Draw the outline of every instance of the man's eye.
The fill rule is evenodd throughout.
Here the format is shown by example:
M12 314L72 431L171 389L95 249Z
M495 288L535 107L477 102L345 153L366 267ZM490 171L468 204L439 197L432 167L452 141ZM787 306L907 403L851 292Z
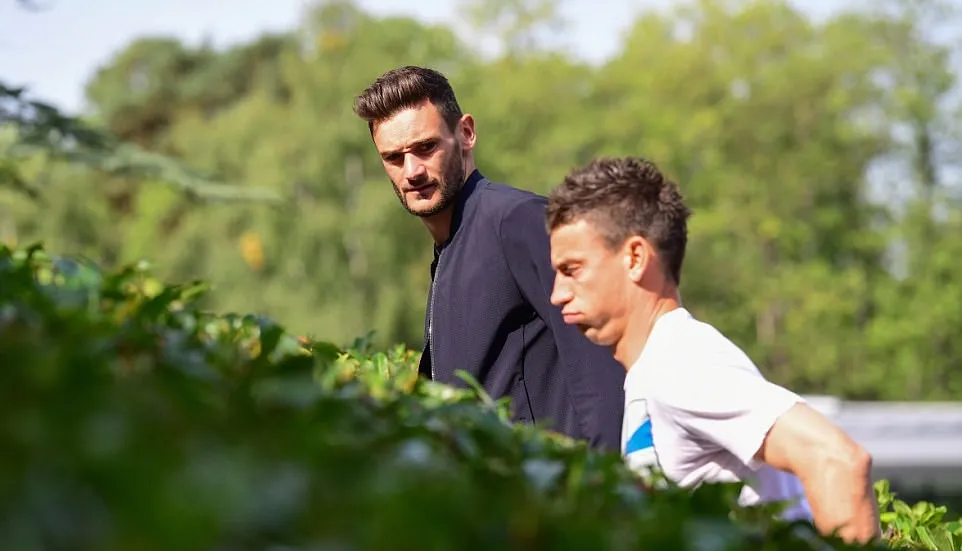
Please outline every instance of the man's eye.
M421 144L418 148L419 152L424 153L428 153L432 151L435 147L435 143L427 143L425 144Z

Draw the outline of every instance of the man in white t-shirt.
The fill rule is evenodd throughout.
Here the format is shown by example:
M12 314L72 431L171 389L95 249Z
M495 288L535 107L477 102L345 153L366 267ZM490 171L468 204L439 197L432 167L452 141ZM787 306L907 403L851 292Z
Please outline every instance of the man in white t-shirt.
M848 541L865 541L879 537L879 514L870 476L871 459L867 452L824 416L808 406L800 396L766 380L742 350L709 324L696 320L681 304L678 288L687 240L687 220L690 214L677 189L652 163L639 158L599 159L572 171L550 195L546 222L551 233L551 255L556 274L552 302L561 309L566 323L577 325L590 341L611 347L615 358L626 368L626 399L621 448L628 465L642 473L655 466L669 479L686 488L713 482L744 482L740 503L746 506L776 501L789 503L784 515L789 519L810 519L823 534L837 530Z

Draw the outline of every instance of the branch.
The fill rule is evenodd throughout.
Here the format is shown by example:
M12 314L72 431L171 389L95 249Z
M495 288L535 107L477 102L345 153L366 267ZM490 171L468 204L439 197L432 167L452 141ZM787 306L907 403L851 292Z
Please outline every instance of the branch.
M43 153L54 159L80 164L115 175L128 175L156 179L181 190L200 200L232 200L280 203L284 198L271 190L229 185L197 171L172 158L145 150L136 145L120 141L105 131L94 128L77 118L64 114L55 107L43 102L25 99L24 88L11 88L0 81L0 127L11 126L17 130L15 141L0 157L0 183L23 190L30 189L30 196L36 198L41 191L26 185L13 168L12 160Z

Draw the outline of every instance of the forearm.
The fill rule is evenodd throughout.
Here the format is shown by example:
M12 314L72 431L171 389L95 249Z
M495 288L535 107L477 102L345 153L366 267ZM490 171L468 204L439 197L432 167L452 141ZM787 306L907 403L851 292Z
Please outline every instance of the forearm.
M872 460L870 454L822 414L805 404L797 403L775 419L754 457L773 467L796 475L801 481L812 510L814 524L819 531L825 534L836 533L849 542L865 542L880 536L878 507L871 479Z
M848 458L826 457L818 461L807 480L803 479L808 499L812 508L815 526L822 533L829 534L837 530L840 537L849 542L866 542L880 536L879 513L870 475L871 467L871 458L863 451L857 458Z

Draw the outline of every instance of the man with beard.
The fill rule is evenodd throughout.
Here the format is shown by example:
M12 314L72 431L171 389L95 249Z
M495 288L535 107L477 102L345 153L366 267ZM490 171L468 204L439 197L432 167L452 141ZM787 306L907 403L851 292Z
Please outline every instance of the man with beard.
M384 73L355 99L354 112L367 122L374 144L402 207L421 219L434 241L434 260L431 265L432 282L427 299L424 348L419 369L421 375L452 386L464 383L454 375L457 370L467 370L493 398L510 397L513 421L533 423L586 442L594 448L616 451L620 443L624 371L607 350L590 342L575 328L567 325L549 299L554 280L545 217L546 197L487 179L478 170L472 153L477 139L472 115L463 113L446 78L435 70L407 65Z

